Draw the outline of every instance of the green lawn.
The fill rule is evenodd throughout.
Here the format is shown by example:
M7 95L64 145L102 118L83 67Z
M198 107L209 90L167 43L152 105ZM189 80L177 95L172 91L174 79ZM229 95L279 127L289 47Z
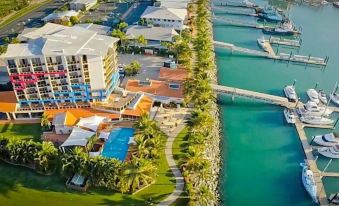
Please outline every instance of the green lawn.
M185 141L185 137L187 134L187 128L184 128L178 135L173 143L172 152L173 152L173 156L175 160L177 165L180 165L180 162L184 155L183 150L186 146L187 148L187 141ZM188 203L187 195L186 193L182 193L180 197L172 206L186 206Z
M19 138L22 139L33 139L37 141L39 141L42 133L40 124L7 124L5 125L0 125L0 136L13 137Z
M18 11L12 16L4 21L0 24L0 28L2 28L7 25L19 18L29 13L43 5L52 1L53 0L45 0L44 2L32 4L23 8ZM14 3L18 1L8 0L6 1L10 3L8 4L3 4L2 2L0 5L0 10L5 8L8 5L12 6L16 6ZM0 2L4 1L2 0L0 0ZM14 2L9 2L12 1ZM4 2L6 2L5 0Z
M91 189L86 193L81 193L66 189L64 184L65 180L60 175L56 174L52 176L43 176L38 174L31 170L24 168L12 166L0 161L0 201L1 205L16 206L46 206L62 206L113 205L122 205L127 206L140 205L146 205L146 201L152 199L153 202L158 202L166 197L175 189L175 181L169 168L165 158L164 149L160 155L159 175L155 183L142 191L134 195L125 195L111 191L106 191L95 189ZM0 135L9 135L21 138L27 138L31 133L30 138L36 138L41 133L39 124L33 125L16 125L0 126Z

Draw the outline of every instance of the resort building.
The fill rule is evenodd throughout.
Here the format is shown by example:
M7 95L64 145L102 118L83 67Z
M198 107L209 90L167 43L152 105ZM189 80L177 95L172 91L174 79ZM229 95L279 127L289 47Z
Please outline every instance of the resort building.
M147 45L143 47L154 48L162 48L161 43L164 42L172 42L174 41L174 37L179 35L173 28L169 27L162 27L144 26L135 25L128 27L126 31L127 38L132 41L142 35L147 41Z
M154 102L159 102L164 104L168 104L172 102L181 104L184 100L183 89L183 84L188 74L186 70L179 68L178 69L166 68L164 67L160 69L159 80L148 80L144 81L136 80L128 80L126 86L126 90L131 91L141 91L153 98Z
M72 10L68 11L54 12L48 15L42 19L45 23L48 22L54 23L61 24L61 23L66 21L67 22L71 20L69 19L73 16L76 16L76 18L79 14L79 12Z
M58 109L81 108L89 108L91 102L102 101L106 101L117 87L119 83L119 74L117 68L117 55L116 50L118 39L116 38L98 34L94 31L79 27L68 27L56 24L48 23L40 28L31 30L21 35L21 39L27 43L9 44L7 52L0 56L4 61L11 81L13 85L16 101L15 110L9 115L10 119L39 117L45 110ZM6 111L10 111L9 106Z
M69 3L71 11L72 10L78 11L80 10L85 11L83 10L88 10L92 7L97 4L97 0L74 0Z
M141 16L141 18L145 20L148 24L151 24L155 26L166 27L174 28L175 30L179 30L179 31L184 29L188 27L184 24L186 24L187 16L187 10L185 9L180 9L161 7L148 6Z

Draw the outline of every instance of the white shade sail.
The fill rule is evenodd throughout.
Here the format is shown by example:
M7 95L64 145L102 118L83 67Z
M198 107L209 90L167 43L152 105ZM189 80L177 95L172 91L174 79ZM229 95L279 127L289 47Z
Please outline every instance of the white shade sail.
M87 143L90 138L94 135L95 135L95 132L88 131L78 127L74 127L69 137L68 138L60 147L75 146L86 146Z
M101 132L98 138L100 139L104 139L107 140L109 136L110 133L108 132Z
M82 118L81 118L77 125L78 126L82 127L87 128L93 131L97 131L98 127L103 120L107 118L106 117L98 116L90 116L92 117Z

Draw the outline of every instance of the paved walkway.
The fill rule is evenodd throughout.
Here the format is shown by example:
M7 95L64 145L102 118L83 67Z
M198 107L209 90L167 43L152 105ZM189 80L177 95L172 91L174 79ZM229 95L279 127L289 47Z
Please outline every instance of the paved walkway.
M168 197L158 204L158 206L168 206L174 203L180 196L183 191L184 187L184 179L179 168L177 166L174 159L173 160L172 147L173 143L175 139L178 135L184 128L186 124L182 121L174 130L167 130L163 129L163 130L168 136L168 137L165 148L165 153L168 164L171 169L176 181L176 188ZM183 119L185 119L186 115L185 114Z

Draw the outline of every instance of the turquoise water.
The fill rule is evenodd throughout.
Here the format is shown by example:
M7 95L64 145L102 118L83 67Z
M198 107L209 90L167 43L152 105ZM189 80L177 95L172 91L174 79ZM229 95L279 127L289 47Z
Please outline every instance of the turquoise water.
M222 202L226 205L236 206L243 205L301 205L314 205L304 189L301 180L301 168L298 164L304 160L304 155L301 145L294 127L285 123L282 112L282 108L253 101L236 98L233 103L230 97L222 96L218 99L221 110L221 118L223 125L223 169L221 177ZM321 57L329 56L330 60L327 67L323 70L321 68L276 61L233 53L223 49L216 49L219 84L268 93L283 96L282 88L287 84L291 84L295 78L297 91L303 102L307 102L306 90L313 87L319 82L318 88L322 88L329 93L333 88L335 82L339 80L339 10L330 5L319 8L303 5L289 5L284 2L276 1L257 1L260 5L271 4L284 9L295 24L302 27L302 45L299 50L279 46L279 52L290 53L290 52ZM264 34L259 30L221 25L214 22L214 40L228 42L243 47L260 50L255 40ZM325 188L327 193L339 192L339 179L331 178L324 178ZM330 132L330 130L312 129L305 129L310 141L312 135ZM217 16L240 19L255 23L255 18L219 14ZM334 160L327 171L339 171L339 160ZM318 163L319 168L323 169L329 160L319 156ZM332 115L335 120L339 115Z
M132 137L134 133L135 129L131 128L120 128L112 130L104 146L104 148L102 152L102 156L110 158L114 158L123 161L125 160L128 150L129 144L128 146L129 137Z

